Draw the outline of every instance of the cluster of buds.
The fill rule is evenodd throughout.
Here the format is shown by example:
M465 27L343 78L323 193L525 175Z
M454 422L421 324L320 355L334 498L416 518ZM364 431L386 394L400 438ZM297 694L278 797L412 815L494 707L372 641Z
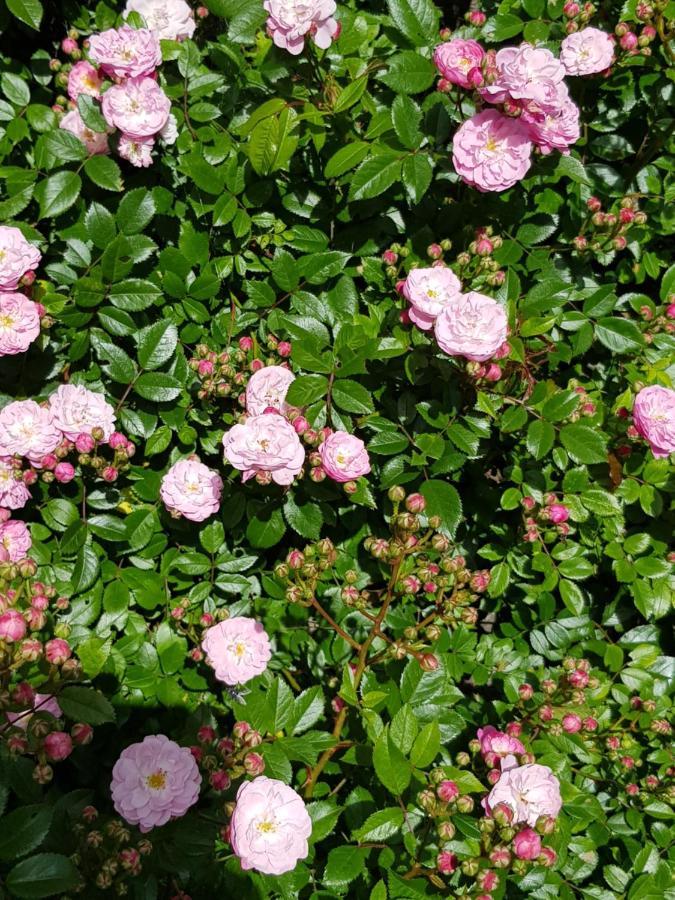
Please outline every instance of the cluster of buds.
M170 622L176 631L187 638L192 647L188 654L189 659L196 663L203 662L204 654L201 648L204 631L216 624L229 618L229 611L225 608L215 609L212 601L207 599L206 603L191 600L187 597L182 597L170 610Z
M95 475L108 483L114 483L122 472L129 468L130 462L136 451L136 445L119 431L114 432L107 441L102 440L104 436L101 429L95 427L91 433L81 433L74 442L65 438L53 452L44 457L41 461L39 470L31 468L24 470L22 476L25 483L29 485L39 479L46 483L68 483L74 479L77 473L76 465L82 470L91 469Z
M570 513L568 507L561 503L555 494L549 493L544 496L544 504L539 507L534 498L527 496L523 497L521 501L523 512L525 530L523 539L527 542L532 543L539 541L547 542L551 539L555 540L558 536L565 537L569 534L570 528L568 521ZM542 529L550 530L551 534L546 533L542 534Z
M597 7L591 2L580 3L575 0L566 0L562 10L563 16L567 19L566 28L566 32L569 34L576 32L581 27L588 24L597 11Z
M540 679L538 692L528 683L521 684L518 689L518 705L527 712L527 719L534 717L541 723L545 723L548 731L554 735L583 733L584 734L595 734L599 728L598 720L589 713L593 705L586 692L596 690L600 683L598 678L591 673L589 660L567 657L559 671L552 676Z
M671 294L667 296L665 303L661 309L654 310L652 307L645 304L639 308L639 313L642 318L643 324L643 337L647 343L651 343L656 335L664 332L670 334L675 333L675 294Z
M221 736L214 725L204 725L199 728L196 735L196 742L189 748L203 775L204 782L209 784L212 790L219 796L230 789L234 781L246 776L255 778L265 772L265 763L261 753L256 749L263 743L264 737L246 721L237 721L228 736ZM225 812L232 812L228 801L225 805Z
M486 287L498 287L504 283L507 274L500 267L499 263L493 258L494 251L499 250L503 244L502 237L494 234L492 226L476 228L474 239L469 245L466 251L459 254L456 259L459 277L468 290L480 291Z
M275 576L285 584L285 594L288 602L308 607L312 606L322 581L332 581L333 571L338 555L331 539L325 538L307 546L303 550L293 549L287 554L286 560L275 568Z
M647 220L647 214L640 210L638 198L634 196L624 196L619 202L618 207L603 212L602 201L593 195L586 203L589 215L580 232L571 242L574 249L581 253L605 254L613 250L621 251L625 249L628 243L626 233L634 226L643 226Z
M73 893L83 894L89 884L95 884L99 891L111 892L117 896L126 896L134 893L132 881L143 873L143 860L153 852L153 843L146 838L136 839L123 821L115 818L103 822L96 807L89 805L83 808L78 822L73 825L72 830L77 840L77 848L71 859L82 875L82 881Z
M650 45L657 36L657 29L649 20L654 13L653 7L641 2L640 5L643 21L647 21L638 34L627 22L621 22L616 25L615 32L620 48L624 51L626 56L634 56L638 55L649 56L652 52Z
M219 398L230 398L237 407L245 408L245 389L251 374L266 366L281 365L291 356L292 346L289 341L279 341L275 336L269 335L263 348L255 336L244 336L239 339L238 346L221 352L212 349L205 344L198 345L195 350L195 354L189 361L189 366L195 373L200 383L197 396L202 400L213 400Z

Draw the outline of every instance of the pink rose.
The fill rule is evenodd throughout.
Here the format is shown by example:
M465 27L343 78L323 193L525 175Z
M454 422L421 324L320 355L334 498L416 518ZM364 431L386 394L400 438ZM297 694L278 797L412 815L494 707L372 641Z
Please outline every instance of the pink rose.
M99 440L105 443L114 431L115 415L114 408L107 402L102 394L89 390L83 386L72 384L66 384L61 386L49 397L49 407L54 425L71 441L75 441L80 434L91 435L95 429L99 429L103 434Z
M273 413L249 417L244 424L237 424L227 431L223 437L224 457L235 468L243 472L243 482L249 479L259 472L270 472L274 482L281 485L290 485L297 476L302 468L305 458L305 451L292 425L280 415Z
M504 307L494 299L473 291L455 298L447 304L435 322L435 335L439 345L443 351L452 356L461 356L474 361L483 361L491 359L506 339L508 327L507 317Z
M515 835L513 842L515 855L520 859L529 860L537 859L541 851L542 846L540 836L531 828L525 828Z
M19 293L2 293L0 295L0 356L13 355L25 352L33 341L40 335L40 318L37 305L23 294Z
M183 0L127 0L125 14L136 12L142 16L148 29L160 40L180 41L192 38L196 27L192 8Z
M0 561L7 562L18 562L25 559L32 546L32 541L30 533L24 522L10 519L0 525Z
M27 630L27 625L25 620L21 613L14 609L10 609L0 615L0 640L10 643L18 642L25 637ZM9 719L10 714L7 714Z
M99 98L101 94L102 79L97 69L84 59L74 64L68 76L68 95L71 100L76 101L81 94Z
M17 227L0 225L0 291L15 291L21 279L27 272L36 270L41 260L42 256L39 250L25 239L22 233Z
M517 47L507 47L498 51L495 60L497 75L494 83L486 85L479 90L481 94L489 103L501 103L508 99L515 101L534 101L544 110L556 111L559 86L563 83L566 72L561 62L547 49L534 47L526 42Z
M37 713L50 715L57 719L62 716L62 711L55 697L48 694L36 693L30 709L15 713L6 712L6 717L10 724L21 729L26 730L29 722L33 714Z
M12 465L10 460L0 458L0 508L12 510L23 508L31 497L30 492L21 477L20 470L18 470Z
M453 164L458 175L468 184L483 192L506 190L524 178L530 168L532 143L526 125L495 110L485 110L464 122L453 136Z
M557 816L562 806L559 781L547 766L536 764L510 767L501 772L499 779L482 803L488 814L498 803L502 803L513 812L515 824L525 823L533 827L540 816Z
M657 458L665 458L675 451L675 391L658 385L651 385L641 390L635 398L633 409L633 420L636 430L649 444L653 454Z
M193 522L202 522L219 510L223 483L217 473L196 459L185 459L177 462L167 471L162 480L160 491L160 497L169 511L174 512Z
M469 79L469 73L474 69L480 70L486 53L476 40L464 40L455 38L437 46L433 55L433 60L440 75L448 81L464 88L470 88L474 86Z
M146 168L153 164L152 152L155 142L154 137L136 138L123 134L120 138L117 149L119 156L138 168Z
M95 132L86 126L77 109L73 109L62 118L59 127L70 132L80 139L87 149L89 156L105 154L109 153L108 135L100 132Z
M537 145L545 155L556 149L566 155L569 153L569 146L573 145L580 137L579 110L574 102L567 96L561 102L558 112L554 114L549 113L543 114L536 112L531 113L525 108L520 121L526 122L531 140Z
M62 732L52 732L45 737L43 745L46 756L51 761L63 761L72 753L73 747L72 739L69 734Z
M369 456L364 443L361 439L342 431L336 431L329 435L318 448L322 466L328 477L337 482L344 483L354 480L371 472Z
M170 101L156 81L148 77L133 77L120 84L114 85L105 92L102 101L102 112L107 124L118 129L127 137L136 139L152 137L162 130L168 120L171 106Z
M315 44L321 49L327 49L333 40L339 36L340 27L333 17L337 7L334 0L264 0L263 7L269 15L266 23L268 32L276 46L285 49L295 56L303 52L305 35L310 34Z
M561 45L560 60L569 76L583 76L595 74L604 71L610 67L614 58L614 44L610 35L596 28L588 27L564 37Z
M162 62L162 55L158 38L149 29L135 29L125 25L117 29L111 29L92 36L89 40L89 56L108 75L117 79L134 78L151 75Z
M269 408L273 408L282 413L286 412L288 407L284 401L290 384L295 380L295 376L288 368L281 366L267 366L260 369L252 375L246 388L246 411L251 415L256 416L261 415Z
M61 443L62 435L53 422L50 409L39 405L34 400L12 401L0 411L0 456L6 457L17 456L25 456L35 465L39 465L42 458L53 451Z
M303 859L308 855L308 840L312 831L312 822L301 797L290 787L278 780L260 776L251 781L242 783L237 793L235 809L230 823L230 840L233 851L239 858L243 869L254 869L266 874L279 875L294 869L298 860Z
M489 753L493 753L500 757L504 757L509 755L525 753L525 748L521 742L516 738L512 737L506 733L499 731L489 724L483 728L478 729L477 736L481 746L481 752L484 756Z
M202 646L208 663L214 670L217 679L228 685L234 686L251 680L264 672L271 657L271 650L269 638L262 625L253 619L245 617L234 617L223 621L205 630Z
M421 329L426 331L432 329L436 318L448 302L458 296L461 291L461 283L452 270L446 267L414 268L408 275L402 287L403 296L407 299L410 304L409 314L412 321Z
M145 833L158 826L164 825L172 818L183 816L198 800L201 778L197 764L188 748L183 748L163 735L153 735L124 749L113 768L111 790L113 803L117 812L128 822L139 827L140 831Z

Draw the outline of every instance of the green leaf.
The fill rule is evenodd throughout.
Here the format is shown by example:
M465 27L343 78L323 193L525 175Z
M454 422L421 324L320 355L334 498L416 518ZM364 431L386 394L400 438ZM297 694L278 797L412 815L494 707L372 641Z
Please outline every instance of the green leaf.
M40 0L6 0L7 7L12 14L21 21L37 31L40 27L43 14L43 7Z
M395 183L400 180L402 163L401 155L387 152L366 159L358 168L350 180L349 200L356 200L371 199L385 192Z
M75 721L84 722L93 726L115 721L115 710L103 694L91 688L76 686L66 686L58 695L58 701L61 708L67 716Z
M577 462L587 464L594 464L607 462L607 439L601 432L586 425L571 424L563 427L560 433L560 440L572 459Z
M339 94L333 108L333 112L337 114L341 113L350 108L359 101L365 92L368 82L368 76L365 75L358 78L346 86Z
M92 182L103 189L114 192L119 192L123 190L123 185L121 169L115 160L108 156L100 154L88 158L84 166L84 171Z
M389 736L388 730L385 728L380 734L375 743L373 750L373 765L377 776L381 783L394 795L400 796L410 783L412 772L411 766L403 754L395 745Z
M249 519L246 534L247 538L253 547L265 549L276 545L282 538L286 530L283 517L280 509L265 510L265 515L255 515Z
M300 535L310 540L319 540L324 519L320 506L314 503L308 502L297 504L293 496L289 494L284 505L284 515L288 524Z
M390 739L396 747L400 750L402 754L407 755L410 751L419 729L417 719L412 709L408 704L404 704L393 717L389 731Z
M48 833L52 821L54 809L49 806L41 804L24 806L15 810L0 820L0 859L7 861L24 856L40 845Z
M123 234L129 235L142 232L152 219L156 211L156 205L152 194L144 188L137 188L126 193L120 201L116 215L117 222L120 230Z
M627 353L639 350L644 346L644 339L639 327L636 322L618 317L606 317L597 321L595 328L595 335L601 343L613 352L618 353Z
M258 123L253 130L248 145L248 157L254 169L258 174L265 175L286 167L297 146L299 138L293 132L297 124L298 117L296 112L291 108L284 108L280 115L267 117Z
M437 722L430 722L423 727L414 742L410 756L413 765L420 768L424 768L430 765L439 753L441 748L441 739L440 730Z
M546 456L553 446L555 439L555 431L553 426L547 422L539 419L531 422L528 428L527 437L527 448L529 453L533 455L535 459L539 460Z
M286 396L286 401L291 405L299 407L305 407L326 396L328 389L328 379L321 374L299 376L292 382Z
M164 373L152 372L141 374L135 384L135 391L142 397L147 400L165 403L176 399L183 391L183 383L173 376Z
M40 212L40 219L55 218L67 210L75 203L79 196L82 184L80 176L74 172L68 171L61 171L41 181L35 189L35 199L39 202Z
M42 853L28 858L18 864L10 871L5 880L6 886L12 895L27 900L34 900L59 894L63 894L76 888L80 881L80 874L78 870L68 857L52 853Z
M365 872L365 864L369 851L355 846L343 846L332 849L329 853L323 879L324 885L341 888L354 880Z
M138 362L144 370L153 370L170 360L174 353L178 342L178 335L176 327L173 323L166 321L159 321L142 330L138 336Z
M390 58L387 72L380 77L385 84L397 93L413 94L420 93L428 89L435 79L437 72L432 62L414 51L404 51Z
M359 383L349 379L339 379L334 382L332 390L332 396L335 403L340 409L353 413L361 415L365 415L374 412L374 405L370 394L366 388Z
M387 0L387 5L391 17L399 31L415 45L419 47L433 46L438 40L438 27L439 11L431 0Z
M296 697L287 726L294 736L302 733L314 725L324 715L325 699L321 686L316 685L309 688Z
M453 538L462 516L462 505L460 497L456 489L448 483L436 480L425 481L420 490L427 503L425 513L427 517L438 516L441 521L441 530Z
M161 290L151 282L140 279L128 279L112 286L109 295L111 303L118 308L132 312L141 311L153 305L162 295Z
M329 179L338 177L348 171L356 167L367 155L371 145L362 141L356 141L343 146L331 156L325 165L324 172L325 177Z
M433 167L429 157L425 154L419 153L405 158L402 169L402 179L408 195L413 204L419 203L427 191L431 183L433 175Z
M85 126L95 133L103 134L106 130L107 124L100 110L100 105L93 97L86 94L80 94L77 99L77 107Z
M115 237L117 232L114 217L104 206L96 202L92 202L88 207L85 217L85 226L88 236L99 249L105 249Z
M400 830L404 822L404 815L403 810L397 807L392 807L379 810L369 816L363 824L353 832L352 838L360 842L382 842L386 841Z

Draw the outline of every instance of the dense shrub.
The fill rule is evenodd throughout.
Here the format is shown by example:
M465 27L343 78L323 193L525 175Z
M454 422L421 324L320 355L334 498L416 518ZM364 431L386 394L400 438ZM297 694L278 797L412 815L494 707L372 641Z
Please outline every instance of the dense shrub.
M675 270L668 259L673 217L673 2L511 0L479 6L418 0L334 3L327 0L213 0L191 11L182 0L131 0L125 12L110 0L4 0L0 121L0 897L269 898L656 898L671 896L673 761L670 718L673 659L666 655L673 596L673 452L675 448Z

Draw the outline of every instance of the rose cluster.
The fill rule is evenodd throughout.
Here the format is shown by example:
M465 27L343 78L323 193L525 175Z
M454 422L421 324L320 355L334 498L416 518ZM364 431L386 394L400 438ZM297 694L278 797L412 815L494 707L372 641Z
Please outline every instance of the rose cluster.
M545 155L555 150L566 154L579 137L579 110L571 98L564 79L568 75L587 75L606 70L611 64L615 50L610 35L593 28L587 28L564 39L559 60L549 49L526 44L487 52L477 41L454 38L439 45L434 52L434 61L440 74L439 89L447 92L452 86L477 91L477 104L488 104L493 108L482 109L462 124L453 137L453 165L461 179L481 191L504 191L524 178L530 167L533 146Z
M44 309L41 304L32 301L20 288L29 288L35 282L35 272L42 258L40 251L25 238L21 230L14 226L0 225L0 357L24 353L39 336Z
M152 151L158 138L166 144L173 144L177 137L177 122L171 111L171 103L158 82L157 71L162 61L160 39L172 35L176 38L189 37L194 30L194 22L189 7L181 0L173 0L169 6L156 0L130 0L126 11L138 13L145 18L148 28L134 28L127 24L91 36L85 43L87 59L80 59L67 71L61 70L56 81L67 87L70 111L61 119L60 127L74 133L85 145L90 155L109 153L109 135L117 133L116 149L119 155L136 167L146 167L152 164ZM106 126L104 131L93 131L83 119L78 101L83 94L100 103L100 110Z
M144 836L133 836L130 830L121 819L113 818L103 819L95 806L88 804L81 810L80 820L72 824L72 833L77 841L77 851L70 857L81 871L95 873L94 882L97 888L102 891L114 890L116 896L122 896L133 893L133 889L129 882L143 873L144 861L153 851L153 843Z

